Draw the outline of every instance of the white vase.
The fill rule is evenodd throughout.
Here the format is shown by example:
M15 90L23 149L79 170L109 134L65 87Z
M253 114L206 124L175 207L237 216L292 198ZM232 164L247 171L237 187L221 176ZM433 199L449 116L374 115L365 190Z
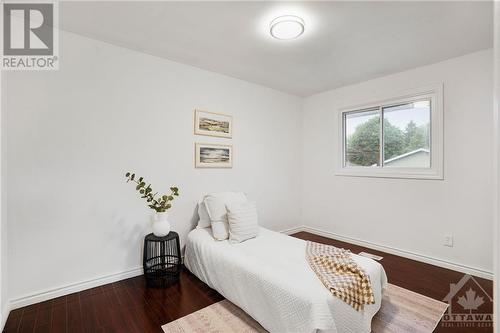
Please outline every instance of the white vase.
M171 228L170 223L167 218L168 218L168 214L169 213L165 212L154 213L152 229L155 236L161 237L165 236L169 234Z

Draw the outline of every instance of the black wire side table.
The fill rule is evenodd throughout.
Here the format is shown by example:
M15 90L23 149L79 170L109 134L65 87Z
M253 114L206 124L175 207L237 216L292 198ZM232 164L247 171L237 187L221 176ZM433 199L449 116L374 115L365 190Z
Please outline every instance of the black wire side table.
M178 282L181 269L182 269L179 236L176 232L171 231L167 236L162 237L158 237L151 233L146 236L144 241L143 264L144 273L148 287L159 288L164 288L177 282Z

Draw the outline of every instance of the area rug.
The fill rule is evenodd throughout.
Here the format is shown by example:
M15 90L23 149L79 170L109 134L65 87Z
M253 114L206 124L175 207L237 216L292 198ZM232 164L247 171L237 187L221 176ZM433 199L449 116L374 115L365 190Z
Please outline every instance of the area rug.
M373 333L388 333L397 332L428 333L434 330L448 306L447 304L394 285L388 283L388 288L384 295L381 309L373 319L372 324ZM216 333L267 333L265 329L243 311L227 300L223 300L162 326L163 331L167 333L203 333L207 332Z

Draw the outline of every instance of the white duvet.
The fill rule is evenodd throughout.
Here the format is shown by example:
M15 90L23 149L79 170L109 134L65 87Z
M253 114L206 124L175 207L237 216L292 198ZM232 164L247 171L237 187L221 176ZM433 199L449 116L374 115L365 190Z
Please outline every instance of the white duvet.
M376 261L353 254L355 262L362 266L370 276L376 303L365 307L363 311L358 311L334 296L327 290L306 262L306 241L261 228L257 238L233 245L227 241L215 241L211 234L211 228L193 230L188 236L185 255L185 265L192 273L239 307L256 320L266 329L271 332L313 332L317 330L342 333L366 333L371 331L371 319L380 308L382 290L386 288L387 280L383 267Z

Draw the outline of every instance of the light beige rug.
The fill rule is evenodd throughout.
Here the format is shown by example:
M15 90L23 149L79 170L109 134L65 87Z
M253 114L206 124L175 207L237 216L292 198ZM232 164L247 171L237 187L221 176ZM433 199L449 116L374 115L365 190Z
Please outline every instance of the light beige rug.
M372 324L372 329L374 333L410 332L415 333L428 333L434 330L448 306L447 304L397 286L390 284L383 298L381 309L373 319ZM162 326L163 331L167 333L203 333L207 332L216 333L266 333L267 331L253 319L240 309L227 300L223 300Z
M447 308L448 304L391 284L388 284L387 290L383 297L381 310L374 317L372 323L372 331L375 333L399 333L403 332L422 333L426 333L433 332Z

